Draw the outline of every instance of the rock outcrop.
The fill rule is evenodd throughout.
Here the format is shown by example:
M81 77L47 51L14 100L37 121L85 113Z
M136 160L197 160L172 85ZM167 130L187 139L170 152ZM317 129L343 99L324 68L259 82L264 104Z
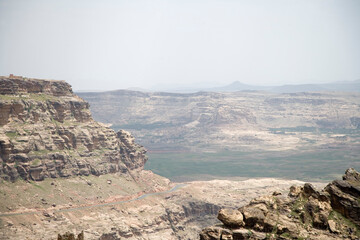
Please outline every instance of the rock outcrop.
M360 226L360 173L356 171L352 168L348 169L343 177L343 180L335 180L324 189L330 194L331 206L332 208L347 218L351 219L356 225Z
M84 237L84 233L83 231L76 237L75 238L75 234L68 232L62 235L60 234L58 234L58 236L57 240L82 240L86 239Z
M18 178L40 181L46 178L68 177L74 175L99 175L118 172L124 173L130 170L142 169L147 159L145 155L145 149L136 143L129 133L121 130L117 133L104 125L93 120L89 108L89 104L73 93L70 85L63 81L52 81L35 79L4 77L0 77L0 175L2 179L14 181Z
M317 191L311 184L307 183L302 187L291 187L290 192L288 196L283 196L276 193L272 195L260 197L253 200L247 205L235 210L225 209L219 210L218 219L224 224L219 224L215 226L203 229L200 235L200 239L205 240L236 239L360 239L360 174L355 170L350 168L346 172L342 180L336 180L329 184L321 191Z

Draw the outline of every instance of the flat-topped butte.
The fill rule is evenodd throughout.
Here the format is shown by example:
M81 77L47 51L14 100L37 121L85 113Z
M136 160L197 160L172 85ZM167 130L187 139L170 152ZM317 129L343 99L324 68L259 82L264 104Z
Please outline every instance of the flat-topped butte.
M130 134L124 131L115 132L104 125L93 120L89 108L89 104L74 94L69 84L64 81L55 81L23 78L23 77L0 77L0 178L13 181L20 178L38 181L48 177L54 178L81 175L97 175L120 172L124 174L132 170L142 169L147 159L144 148L136 143Z

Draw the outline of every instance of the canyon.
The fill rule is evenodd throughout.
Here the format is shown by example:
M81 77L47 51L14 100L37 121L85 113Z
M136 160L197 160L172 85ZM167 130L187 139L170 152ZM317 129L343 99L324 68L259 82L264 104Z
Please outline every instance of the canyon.
M272 177L296 179L306 181L329 181L340 177L343 170L351 167L360 168L358 158L360 154L360 94L356 92L337 92L333 91L278 93L259 91L177 93L130 91L126 89L106 92L79 92L78 94L89 102L91 110L95 119L105 123L115 130L124 129L131 132L139 143L147 147L150 160L144 167L174 181L200 180L238 177Z
M106 125L93 120L89 108L89 104L73 93L70 85L63 81L42 80L12 76L0 78L0 182L0 239L55 239L69 232L68 236L81 234L85 239L115 240L120 239L196 239L201 229L217 222L214 217L221 208L247 204L252 198L275 191L283 192L291 186L303 184L302 181L270 178L252 179L243 179L239 181L219 180L176 183L143 168L148 159L145 148L137 143L130 133L124 130L115 131ZM322 182L316 185L323 186Z
M252 150L260 149L281 151L316 146L330 146L342 143L348 144L359 141L360 115L360 93L322 92L274 93L257 91L245 92L201 92L185 94L178 93L148 92L142 92L123 90L104 92L78 92L79 95L90 103L94 118L102 122L112 124L113 129L119 128L131 131L138 141L152 149L161 149L213 150L224 149L241 150L245 149Z

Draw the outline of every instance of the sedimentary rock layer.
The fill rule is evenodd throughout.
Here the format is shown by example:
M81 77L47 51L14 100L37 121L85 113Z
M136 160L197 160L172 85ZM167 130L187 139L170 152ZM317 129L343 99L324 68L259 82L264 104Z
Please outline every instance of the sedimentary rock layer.
M24 179L29 179L38 181L48 177L54 178L59 177L66 177L74 175L97 175L118 172L125 172L136 169L142 169L147 159L145 155L145 148L135 143L133 137L126 131L115 132L104 125L93 120L89 108L89 104L73 93L70 85L63 81L53 81L22 78L0 77L0 178L13 181L20 177Z

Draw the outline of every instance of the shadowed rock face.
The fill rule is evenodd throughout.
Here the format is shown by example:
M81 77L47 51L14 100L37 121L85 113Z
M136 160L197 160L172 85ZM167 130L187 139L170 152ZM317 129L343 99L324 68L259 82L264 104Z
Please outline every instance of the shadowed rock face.
M63 234L64 235L58 234L58 236L57 240L84 240L84 232L81 232L76 238L75 235L73 233L69 233L70 232Z
M133 137L126 131L115 132L104 125L93 120L89 108L89 104L73 93L70 85L63 81L52 81L33 79L0 77L0 178L13 181L20 177L37 181L47 178L66 177L74 175L98 175L119 172L124 173L130 170L142 169L147 159L145 155L145 148L135 143Z
M311 239L359 239L360 235L360 193L359 189L360 181L360 174L353 169L348 169L343 177L343 180L336 180L326 186L322 191L318 191L309 183L305 184L304 187L291 187L290 192L288 197L275 194L254 199L247 205L236 210L219 210L218 219L224 224L221 224L203 229L200 235L200 239L205 240L236 239L296 239L300 238Z
M343 180L335 180L324 189L330 194L331 204L332 208L346 217L350 219L355 222L360 227L360 174L353 169L348 169L343 177Z

